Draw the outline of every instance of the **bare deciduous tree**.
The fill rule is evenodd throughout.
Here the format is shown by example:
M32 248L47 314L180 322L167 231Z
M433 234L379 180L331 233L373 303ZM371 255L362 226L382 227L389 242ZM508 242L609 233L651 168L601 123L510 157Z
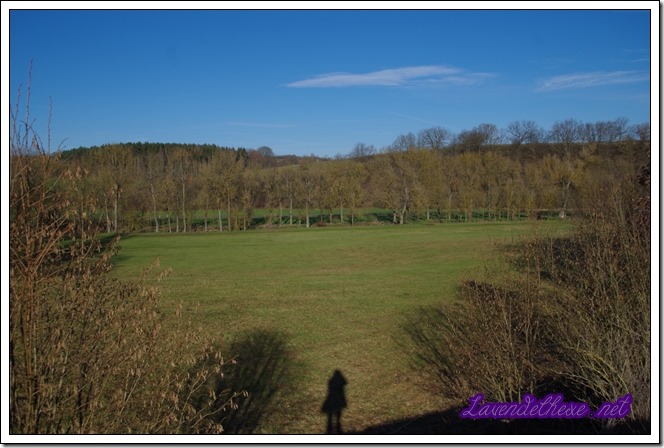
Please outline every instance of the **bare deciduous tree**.
M376 153L376 151L373 145L367 145L361 142L355 145L349 155L350 158L361 158L370 156Z
M440 150L445 148L451 139L451 132L443 127L437 126L419 131L417 137L417 146L421 148L429 148L435 150Z
M636 136L639 141L643 143L645 142L649 142L651 138L651 128L650 123L641 123L633 126L633 132Z
M416 147L417 145L417 141L416 137L412 132L407 134L402 134L398 136L389 148L390 151L403 152Z
M510 142L515 146L519 146L523 144L529 144L538 143L542 140L543 131L533 120L523 120L521 121L515 121L508 124L506 131L510 138Z
M263 157L269 158L270 157L274 157L274 154L273 149L267 146L262 146L256 149L256 151Z
M482 148L491 147L500 143L502 138L498 129L494 124L483 123L470 130L465 130L458 134L456 138L457 145L461 147L462 150L476 151Z
M165 172L163 159L159 153L150 152L142 155L141 161L142 163L142 172L145 180L146 180L149 191L152 204L153 216L155 228L155 232L159 233L158 202L158 189Z
M574 119L568 119L561 121L556 121L552 126L550 133L550 140L555 143L560 143L566 153L570 152L573 144L579 141L581 137L582 128L582 124L578 121Z

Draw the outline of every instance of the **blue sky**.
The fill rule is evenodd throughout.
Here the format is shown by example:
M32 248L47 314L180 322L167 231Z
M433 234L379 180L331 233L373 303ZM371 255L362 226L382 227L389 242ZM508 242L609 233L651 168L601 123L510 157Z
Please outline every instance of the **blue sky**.
M19 85L26 86L29 63L33 60L30 110L37 130L45 135L51 96L53 146L64 140L63 148L133 141L203 143L252 148L268 145L278 154L335 156L348 153L358 141L380 147L388 145L400 134L440 125L456 133L486 122L502 127L515 120L533 120L547 130L556 120L572 118L588 122L626 117L631 124L650 121L651 100L650 11L623 10L461 11L450 10L342 11L83 11L61 10L52 11L12 10L10 14L9 50L10 102L14 106Z

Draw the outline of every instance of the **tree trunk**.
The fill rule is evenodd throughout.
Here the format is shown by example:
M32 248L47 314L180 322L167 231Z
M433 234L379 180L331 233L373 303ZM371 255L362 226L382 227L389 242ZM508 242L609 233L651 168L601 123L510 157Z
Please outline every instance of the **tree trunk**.
M182 187L182 203L183 223L183 232L187 232L186 217L185 195L185 184L183 180Z
M154 184L152 183L151 182L150 187L153 205L153 209L155 225L155 232L158 233L159 231L159 222L157 214L156 195L154 188Z
M566 217L566 211L568 203L570 187L571 187L571 181L568 181L563 184L563 189L562 194L563 198L562 209L559 216L563 219Z
M227 201L227 226L229 231L232 231L231 218L231 209L230 196Z
M448 185L448 193L447 212L447 218L448 222L451 221L451 207L452 197L453 193L451 188Z
M309 210L308 206L305 207L306 221L306 228L308 228L310 227L310 223Z
M293 201L292 196L289 200L289 225L292 226L293 224Z
M404 218L407 208L407 203L404 203L402 210L400 212L400 216L399 223L400 225L404 224Z
M116 189L114 197L114 232L117 233L118 231L118 225L119 203L119 186L116 185Z
M407 186L405 189L404 201L402 209L400 215L400 225L404 224L404 216L407 210L407 209L409 202L410 195L409 194L409 189Z
M107 198L105 196L105 203L104 203L106 219L106 232L109 233L111 232L111 223L108 208Z
M219 208L218 210L218 219L220 232L223 232L223 223L221 214L221 210Z

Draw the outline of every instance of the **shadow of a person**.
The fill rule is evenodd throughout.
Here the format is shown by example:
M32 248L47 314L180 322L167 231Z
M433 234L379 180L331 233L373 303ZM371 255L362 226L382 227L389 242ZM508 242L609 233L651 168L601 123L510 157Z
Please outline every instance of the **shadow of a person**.
M347 381L339 370L336 370L328 382L328 394L322 406L321 411L327 414L327 434L342 434L341 419L342 410L347 407L347 405L344 388L347 383Z

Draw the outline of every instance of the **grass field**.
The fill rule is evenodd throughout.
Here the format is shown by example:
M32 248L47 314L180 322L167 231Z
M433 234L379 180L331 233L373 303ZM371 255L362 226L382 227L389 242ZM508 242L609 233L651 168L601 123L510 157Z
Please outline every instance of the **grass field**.
M347 378L346 395L348 406L343 415L343 427L346 432L358 431L394 420L412 418L439 409L444 400L422 388L416 373L410 368L408 355L400 345L400 329L407 314L418 307L453 300L459 280L475 275L500 249L500 244L509 243L532 226L531 221L463 224L304 228L240 232L176 234L140 234L122 238L118 254L113 258L116 276L131 279L158 257L162 268L172 268L173 272L161 285L163 308L170 311L182 300L185 312L210 335L222 339L227 347L241 335L254 330L275 331L285 335L289 356L285 360L292 368L292 375L274 379L283 391L278 406L263 419L256 433L323 433L327 418L319 412L327 392L327 382L336 368ZM225 353L242 363L244 353Z

